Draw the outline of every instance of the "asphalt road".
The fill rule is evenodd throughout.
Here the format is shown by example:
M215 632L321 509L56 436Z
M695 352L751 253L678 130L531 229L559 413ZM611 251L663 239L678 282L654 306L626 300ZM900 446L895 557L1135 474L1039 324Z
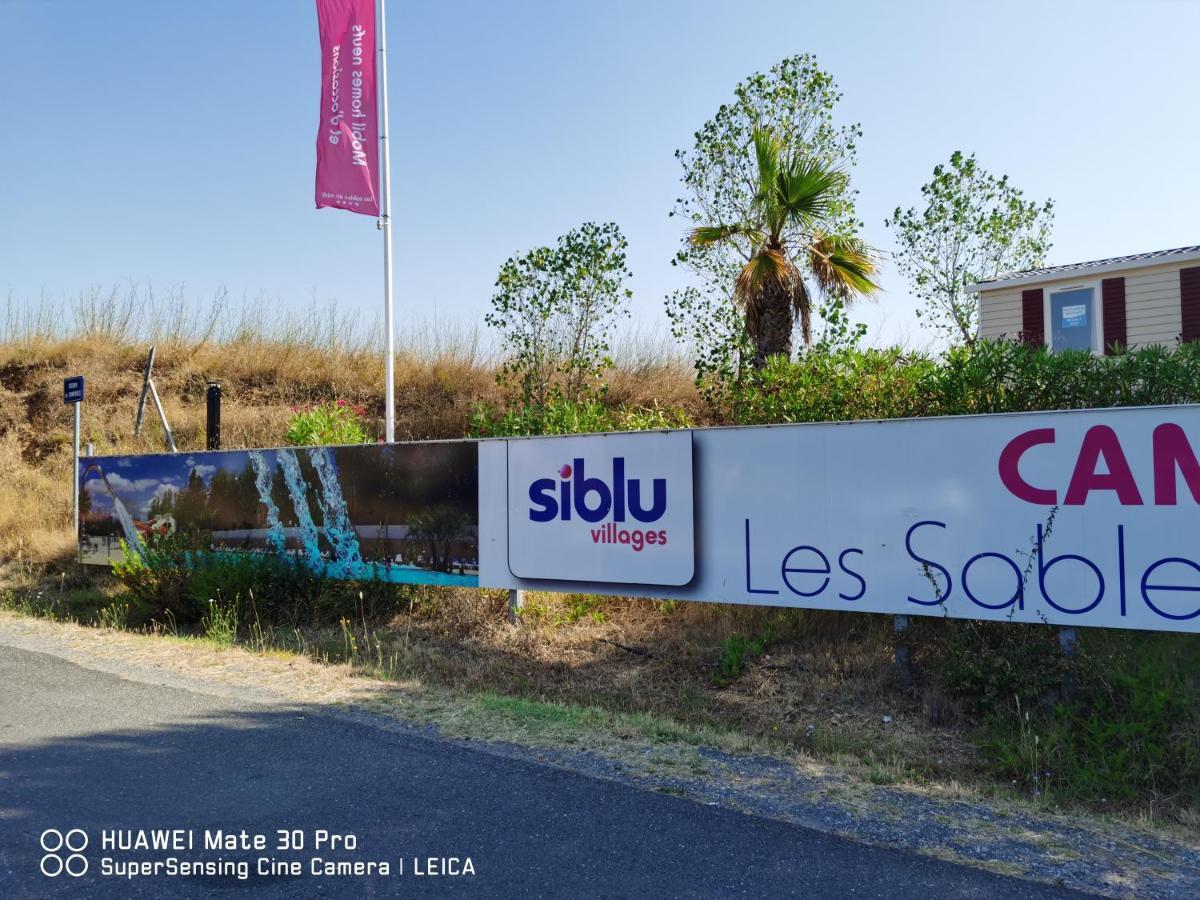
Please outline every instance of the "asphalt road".
M245 894L257 897L358 897L467 895L485 897L914 897L1070 897L1067 891L990 874L905 852L874 848L803 828L413 735L309 708L271 707L129 681L46 655L0 646L0 897L188 897ZM193 836L193 850L104 849L105 830L178 829ZM232 867L225 875L102 875L104 864L165 863L171 857L188 862L223 861ZM69 836L73 846L89 843L71 867L89 866L83 877L46 876L70 855L64 849L49 860L40 840L47 828ZM312 859L389 862L388 876L312 876ZM205 831L265 836L267 849L204 850ZM471 861L474 875L417 875L413 859L427 872L430 857ZM356 849L314 847L318 829L355 836ZM303 874L257 875L259 858L296 862ZM277 849L277 830L301 831L305 846L301 853ZM248 878L238 877L237 865L248 865ZM54 831L44 841L57 850Z

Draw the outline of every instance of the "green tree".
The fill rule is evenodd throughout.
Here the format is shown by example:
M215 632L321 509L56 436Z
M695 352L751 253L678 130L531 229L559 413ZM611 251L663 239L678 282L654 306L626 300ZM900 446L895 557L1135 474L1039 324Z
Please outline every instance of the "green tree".
M612 366L610 339L617 318L628 315L627 304L633 293L624 285L631 274L626 266L627 242L616 223L586 223L561 236L554 247L540 247L505 261L500 270L486 323L499 331L507 357L498 376L500 381L515 386L524 404L542 406L557 398L578 401L598 392L604 372Z
M695 134L692 148L675 152L682 167L682 192L670 214L686 221L689 231L672 263L687 270L694 282L668 295L666 305L673 335L694 349L698 376L729 376L737 373L743 356L755 353L749 346L744 313L735 300L735 281L755 250L750 241L733 236L727 241L698 243L691 240L691 229L711 224L748 222L753 218L760 177L751 148L753 129L760 126L771 131L788 157L808 159L847 173L854 165L861 128L858 124L838 125L833 112L842 96L830 74L820 68L813 56L804 53L781 61L766 73L756 73L735 86L733 102L725 104ZM826 210L831 233L853 236L861 224L855 219L854 193L847 178L837 185Z
M439 504L413 515L409 521L408 540L418 544L426 544L430 552L430 567L435 571L449 572L454 543L469 536L470 516L450 504Z
M921 188L924 208L897 209L885 224L893 230L898 246L896 264L922 305L917 314L932 329L954 343L973 343L978 330L978 307L975 297L966 292L967 286L1008 272L1041 267L1051 246L1050 235L1053 222L1053 201L1038 202L1025 199L1023 193L1009 182L1008 176L996 177L980 167L974 157L955 150L947 164L935 166L932 180Z
M746 335L753 349L752 365L761 369L771 356L791 357L793 331L798 317L805 346L811 344L811 290L805 279L810 277L821 293L844 303L877 290L874 257L858 237L835 232L837 204L846 191L846 175L821 159L786 151L782 141L769 128L757 127L751 132L756 176L756 193L744 219L697 226L691 233L691 242L698 247L736 245L749 253L734 282L734 298L744 315Z

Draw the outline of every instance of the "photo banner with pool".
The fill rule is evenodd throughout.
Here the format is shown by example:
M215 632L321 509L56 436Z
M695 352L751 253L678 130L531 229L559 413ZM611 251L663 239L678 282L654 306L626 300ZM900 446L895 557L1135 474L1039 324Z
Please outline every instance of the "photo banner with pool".
M334 577L480 587L575 592L1018 622L1200 632L1200 406L1180 406L594 435L95 458L81 463L81 560L102 564L160 541L184 541L207 553L276 553Z

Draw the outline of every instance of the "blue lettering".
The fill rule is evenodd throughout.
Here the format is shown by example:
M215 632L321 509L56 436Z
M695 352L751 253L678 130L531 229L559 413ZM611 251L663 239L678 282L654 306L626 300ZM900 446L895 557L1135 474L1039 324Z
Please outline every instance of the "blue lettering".
M744 521L746 588L748 594L764 594L775 595L779 594L779 590L767 589L756 589L751 586L751 561L750 528L750 519Z
M536 508L529 510L529 516L532 521L539 522L545 522L553 520L558 514L558 505L554 497L555 483L553 479L540 479L532 483L529 489L529 498Z
M963 568L961 576L963 590L971 601L986 609L996 610L1008 608L1017 603L1019 609L1024 610L1024 585L1021 571L1013 560L999 553L991 552L986 552L978 554L967 561ZM1001 560L1011 568L1016 576L1016 590L1013 596L1004 602L996 604L988 603L976 597L970 589L968 583L968 574L972 565L977 561L986 558L992 558Z
M861 575L848 567L845 561L846 556L853 553L861 556L864 552L860 549L854 548L848 548L841 553L838 558L839 566L843 571L858 581L860 585L860 589L858 593L852 596L839 592L839 597L844 600L851 601L856 601L860 599L865 595L867 588L865 580Z
M1148 568L1141 579L1141 595L1147 606L1159 615L1165 618L1180 621L1189 620L1200 615L1200 607L1190 613L1180 614L1172 614L1161 609L1151 600L1149 591L1185 592L1200 593L1200 584L1187 585L1169 584L1150 584L1150 578L1159 567L1169 564L1180 564L1200 573L1200 565L1190 560L1175 557L1158 560Z
M628 481L629 501L629 510L634 518L645 523L656 521L664 515L667 503L666 492L666 479L655 478L652 482L652 504L649 510L642 508L640 493L641 483L640 479L632 479Z
M915 553L912 547L911 540L913 534L918 528L929 525L946 529L945 523L931 520L923 520L912 525L906 534L905 545L910 557L921 564L923 572L927 573L930 568L940 571L946 582L945 591L934 600L919 600L911 596L906 597L909 602L926 606L936 606L945 602L952 592L952 579L949 571L944 567ZM936 577L930 576L936 589L937 585Z
M781 575L784 583L791 592L803 597L813 597L822 593L829 584L831 569L828 558L817 548L810 546L797 546L788 551L781 564ZM789 574L808 574L824 576L815 590L809 591L801 590L794 585L789 578ZM796 553L809 552L814 554L821 560L818 568L799 568L789 566L789 562Z
M1058 556L1046 563L1044 559L1044 529L1040 523L1037 527L1037 555L1039 588L1044 599L1053 607L1063 613L1075 615L1086 613L1095 608L1103 598L1105 587L1105 583L1102 572L1093 562L1079 555L1069 554ZM1061 606L1049 597L1046 588L1045 579L1046 573L1055 565L1066 560L1073 560L1084 563L1095 575L1098 581L1098 590L1096 596L1087 606L1077 609L1073 609Z
M612 492L613 504L613 521L618 522L625 522L625 461L623 457L615 457L613 461L613 488Z
M574 461L574 477L575 485L574 500L575 510L584 521L593 523L601 521L607 517L612 507L612 498L609 488L601 478L587 478L585 474L585 460L577 457ZM587 497L594 492L598 500L594 508L588 506ZM630 484L636 484L636 480Z

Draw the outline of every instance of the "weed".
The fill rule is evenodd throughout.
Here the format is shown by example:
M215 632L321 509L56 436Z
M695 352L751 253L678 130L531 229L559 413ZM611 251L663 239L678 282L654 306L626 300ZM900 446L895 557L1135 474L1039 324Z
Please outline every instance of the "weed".
M126 602L114 602L99 610L96 615L96 622L98 626L115 630L127 630L129 622L130 604Z
M745 664L749 659L761 655L773 636L770 626L756 637L749 637L736 633L721 641L718 646L718 670L713 680L719 686L726 686L734 682L742 675Z
M236 594L232 601L223 601L218 593L218 597L209 599L207 613L201 618L201 626L206 639L221 646L229 646L236 642L238 631L238 599Z

